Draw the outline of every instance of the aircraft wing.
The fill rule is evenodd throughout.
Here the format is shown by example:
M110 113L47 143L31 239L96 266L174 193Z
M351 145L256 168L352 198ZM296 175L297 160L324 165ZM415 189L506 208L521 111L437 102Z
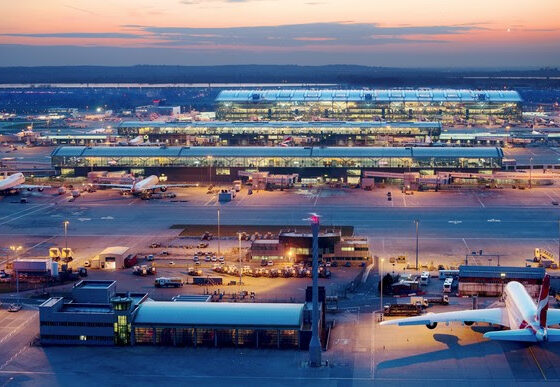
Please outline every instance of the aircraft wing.
M106 187L124 189L128 189L128 190L132 189L132 185L128 184L124 184L100 183L88 183L88 184L101 187Z
M547 325L553 325L560 324L560 309L548 309L547 316Z
M443 322L483 322L502 325L503 326L509 326L507 315L505 308L490 308L492 309L468 310L439 313L430 313L414 317L391 320L381 322L380 325L397 325L401 326L412 325L424 325Z
M25 184L21 184L13 187L15 189L41 189L52 188L51 186L45 185L39 185Z
M168 188L177 187L197 187L200 185L198 184L190 184L184 183L186 184L161 184L155 185L149 188L152 189Z

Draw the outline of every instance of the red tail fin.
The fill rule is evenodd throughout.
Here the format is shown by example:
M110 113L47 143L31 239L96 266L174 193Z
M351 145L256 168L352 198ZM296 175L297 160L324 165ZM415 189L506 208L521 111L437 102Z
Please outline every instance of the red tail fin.
M547 314L549 303L550 276L547 274L545 274L541 288L538 300L537 307L537 313L536 317L538 322L539 322L541 327L545 328L547 323Z

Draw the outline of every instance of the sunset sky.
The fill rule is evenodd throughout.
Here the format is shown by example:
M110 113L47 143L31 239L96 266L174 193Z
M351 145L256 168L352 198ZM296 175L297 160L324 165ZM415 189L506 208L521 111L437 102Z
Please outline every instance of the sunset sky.
M86 64L109 65L155 64L188 65L241 64L359 64L375 66L416 67L529 67L560 66L560 0L408 0L390 1L368 0L244 0L20 0L2 2L0 17L0 66L19 65L73 65Z

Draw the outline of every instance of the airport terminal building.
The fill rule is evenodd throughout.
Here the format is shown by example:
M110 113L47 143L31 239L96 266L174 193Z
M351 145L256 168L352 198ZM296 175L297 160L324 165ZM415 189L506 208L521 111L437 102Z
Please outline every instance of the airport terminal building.
M88 172L99 170L129 170L132 174L145 176L166 174L171 180L206 181L229 181L236 180L241 172L267 172L281 174L297 174L301 177L319 177L345 180L350 177L359 179L363 172L368 170L406 172L420 172L426 174L442 171L490 172L502 169L503 152L500 148L460 147L447 148L442 147L164 147L59 147L51 153L52 167L62 176L86 176Z
M118 136L123 137L133 137L142 136L145 141L170 145L190 145L209 146L213 145L232 146L273 146L288 140L290 145L362 146L414 143L427 143L438 140L441 130L441 124L437 122L386 122L364 121L274 121L264 122L252 121L240 122L218 121L170 122L139 121L124 121L117 126Z
M482 124L491 123L520 122L522 117L522 99L516 91L504 90L471 90L437 89L406 90L394 89L383 90L379 89L363 90L323 90L284 89L280 90L223 90L216 99L216 116L217 120L236 121L252 121L256 120L273 121L307 121L326 120L349 121L437 121L445 123L475 123Z

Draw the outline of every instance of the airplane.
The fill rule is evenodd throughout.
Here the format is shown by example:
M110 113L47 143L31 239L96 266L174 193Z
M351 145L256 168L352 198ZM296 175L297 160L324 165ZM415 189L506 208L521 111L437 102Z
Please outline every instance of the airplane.
M293 145L293 138L290 136L286 136L282 141L277 143L276 146L283 147L288 147Z
M468 310L439 313L429 313L421 316L384 321L379 325L397 325L401 326L414 325L425 325L430 329L435 329L438 323L461 322L468 326L476 322L482 322L499 325L510 328L509 330L486 332L483 337L492 340L530 342L560 342L560 329L549 328L550 325L560 324L560 309L548 309L549 303L550 275L546 274L536 304L523 285L516 281L511 281L505 286L503 295L505 302L505 307L476 310Z
M100 183L89 183L91 185L121 189L124 192L128 192L134 195L140 195L152 193L159 189L161 192L165 192L170 187L196 187L200 185L196 184L159 184L159 179L156 175L152 175L143 179L136 181L132 184L116 184L108 183L110 184Z
M32 191L30 190L36 189L42 192L46 188L51 188L51 186L41 185L33 185L25 184L25 176L21 173L15 173L0 181L0 192L11 192L25 190Z

